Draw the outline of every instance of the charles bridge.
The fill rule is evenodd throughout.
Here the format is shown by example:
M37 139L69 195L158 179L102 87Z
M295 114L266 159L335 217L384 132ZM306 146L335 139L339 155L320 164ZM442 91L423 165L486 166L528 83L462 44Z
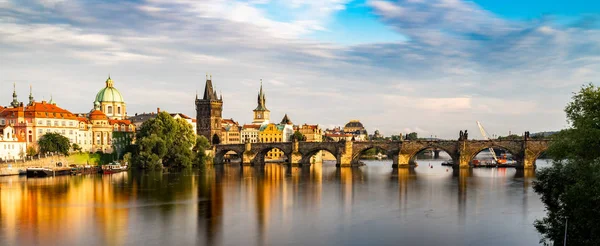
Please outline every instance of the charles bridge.
M503 149L510 153L520 168L534 168L536 159L547 149L550 139L533 139L525 137L517 140L468 140L464 139L454 140L414 140L392 141L352 141L330 142L284 142L262 143L228 144L213 145L214 164L223 164L227 153L234 152L240 157L242 165L264 165L266 153L276 148L281 150L287 158L287 162L293 166L311 165L310 158L321 151L330 152L336 159L336 165L341 168L360 165L359 159L361 154L370 149L375 148L383 151L387 156L393 160L393 167L408 167L415 156L420 152L427 149L442 150L448 153L456 166L463 168L468 167L477 154L486 149L493 148Z

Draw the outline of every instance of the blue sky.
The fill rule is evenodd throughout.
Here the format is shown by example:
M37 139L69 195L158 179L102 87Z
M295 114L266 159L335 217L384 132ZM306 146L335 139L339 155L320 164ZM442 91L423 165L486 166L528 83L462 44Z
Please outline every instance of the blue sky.
M376 129L387 135L415 131L422 135L455 138L460 130L468 129L477 133L475 121L480 120L491 134L504 135L513 132L558 130L567 126L562 110L572 94L583 84L596 82L600 72L600 2L579 0L568 1L416 0L151 0L119 1L73 0L0 0L0 52L4 60L0 70L0 81L7 89L15 81L21 100L25 100L29 85L33 86L35 99L48 99L51 93L59 105L74 112L86 112L91 109L96 92L102 88L109 73L127 101L129 114L153 111L158 107L164 110L195 115L193 101L196 90L203 90L205 73L213 74L213 83L225 98L224 115L241 123L250 123L260 79L264 81L268 105L276 122L287 113L295 124L320 124L325 128L343 124L352 119L360 119L371 133ZM3 106L12 101L9 89L0 95Z

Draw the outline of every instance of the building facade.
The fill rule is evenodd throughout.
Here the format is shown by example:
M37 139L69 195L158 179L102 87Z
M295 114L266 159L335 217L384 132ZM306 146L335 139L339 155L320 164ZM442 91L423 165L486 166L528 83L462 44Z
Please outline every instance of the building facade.
M222 140L221 144L237 144L241 143L241 134L239 124L232 119L223 119L222 122L222 126L223 126L221 138Z
M107 87L104 88L97 94L95 104L96 108L103 108L108 110L112 110L111 118L99 109L93 110L89 113L77 115L54 104L46 101L36 102L30 90L29 101L27 104L18 101L16 91L13 91L13 100L8 108L0 107L0 127L4 127L8 126L12 127L15 134L25 142L27 146L31 145L35 146L38 141L44 134L52 132L60 134L68 138L71 144L77 144L84 152L93 152L100 151L110 153L113 151L112 141L114 133L119 136L124 135L131 136L135 131L135 127L128 119L121 119L127 115L124 113L125 104L120 95L113 86L111 78L107 79ZM107 96L103 96L99 97L98 95L107 95L107 88L118 93L118 99L107 99ZM113 96L117 95L111 92Z
M222 112L223 104L222 97L218 98L212 84L212 77L206 79L204 95L202 99L199 99L196 95L195 106L196 104L197 134L205 136L212 144L217 144L221 142L222 130Z
M318 126L320 125L312 125L304 124L299 127L298 130L301 134L305 136L307 142L322 142L323 140L323 134L322 129Z
M16 160L23 159L25 156L27 144L24 138L21 137L17 134L15 134L15 130L12 126L8 125L1 129L0 136L0 160Z
M269 123L265 125L261 125L259 132L259 142L264 143L283 142L284 132L284 126L280 124ZM266 154L266 159L282 159L283 155L282 151L278 149L273 149Z
M241 139L242 143L257 143L259 140L259 130L261 126L260 125L248 124L244 124L241 130Z

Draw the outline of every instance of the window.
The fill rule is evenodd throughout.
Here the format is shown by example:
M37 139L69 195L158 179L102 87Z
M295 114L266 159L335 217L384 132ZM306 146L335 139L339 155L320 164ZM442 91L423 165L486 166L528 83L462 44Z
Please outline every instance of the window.
M59 125L58 121L54 121L54 126L59 126Z
M46 129L46 132L50 132L50 129Z
M73 126L73 122L71 120L69 123L69 126Z
M70 130L69 133L71 135L73 135L73 130Z
M63 129L62 132L63 136L64 135L66 134L66 130Z
M107 106L107 114L112 114L113 112L112 113L113 109L112 106Z
M43 121L42 120L38 120L38 125L43 125Z
M61 124L62 126L66 126L66 122L64 121L62 121Z
M117 114L119 114L120 116L121 112L121 108L120 105L117 109Z
M46 125L51 126L52 125L50 120L47 120L46 123Z
M41 134L43 133L43 129L38 129L38 133Z
M1 120L1 125L5 125L5 120Z

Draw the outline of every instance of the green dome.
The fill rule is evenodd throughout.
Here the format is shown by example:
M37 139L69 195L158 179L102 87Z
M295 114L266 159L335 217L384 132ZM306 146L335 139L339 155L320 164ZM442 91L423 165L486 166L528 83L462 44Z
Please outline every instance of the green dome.
M106 87L102 89L98 92L96 97L95 102L124 102L123 98L121 94L117 89L113 87L113 82L111 78L109 77L106 81Z

